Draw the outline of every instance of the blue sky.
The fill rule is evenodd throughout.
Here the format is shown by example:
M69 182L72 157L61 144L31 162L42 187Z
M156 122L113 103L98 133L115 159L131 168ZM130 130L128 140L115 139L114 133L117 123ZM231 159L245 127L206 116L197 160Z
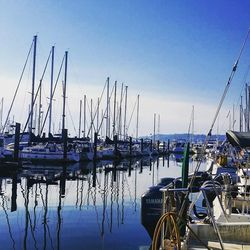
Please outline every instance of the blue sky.
M95 100L101 92L107 76L111 76L111 82L117 81L128 85L128 96L131 107L139 93L141 97L140 118L141 122L139 132L143 135L152 133L153 127L153 113L161 115L160 133L187 132L192 106L195 105L195 133L207 132L226 83L250 24L250 2L225 0L213 1L148 0L124 1L119 0L91 1L34 1L20 0L14 1L0 0L0 29L1 47L0 72L1 96L5 98L5 113L8 107L16 85L28 50L34 34L38 34L38 58L37 79L39 79L51 46L55 44L56 52L57 68L65 50L69 50L68 87L68 100L75 125L78 119L78 103L84 94ZM249 64L250 46L250 40L247 45L231 88L220 116L219 130L222 134L229 126L225 116L239 98L244 74ZM26 76L25 94L20 94L20 103L24 96L28 96L28 82L31 77ZM16 105L16 112L26 114L27 108L19 112L20 105ZM134 134L132 127L130 133ZM24 119L25 115L19 118Z

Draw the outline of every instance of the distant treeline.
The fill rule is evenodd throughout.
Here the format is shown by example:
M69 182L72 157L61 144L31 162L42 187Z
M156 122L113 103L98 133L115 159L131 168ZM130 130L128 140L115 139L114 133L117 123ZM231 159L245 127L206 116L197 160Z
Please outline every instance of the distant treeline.
M207 135L201 134L197 134L191 135L187 134L183 133L185 134L156 134L155 137L156 140L164 141L171 140L169 141L180 140L189 140L191 137L192 142L202 142L205 140L206 136ZM217 140L221 141L225 140L226 136L224 135L213 135L209 138L212 140ZM142 137L145 139L147 138L149 139L153 139L153 137L151 134L150 136L146 136Z

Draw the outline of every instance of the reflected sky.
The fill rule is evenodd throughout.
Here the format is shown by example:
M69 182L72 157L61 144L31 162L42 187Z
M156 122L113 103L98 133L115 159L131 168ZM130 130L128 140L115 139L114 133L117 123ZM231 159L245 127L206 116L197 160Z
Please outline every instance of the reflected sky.
M161 177L176 177L181 175L181 169L174 159L155 158L155 159L146 158L144 159L114 163L110 161L94 163L80 163L64 167L58 166L26 165L24 169L17 172L1 173L0 182L0 244L2 249L142 249L150 244L150 239L140 221L140 198L149 186L155 185L159 182Z

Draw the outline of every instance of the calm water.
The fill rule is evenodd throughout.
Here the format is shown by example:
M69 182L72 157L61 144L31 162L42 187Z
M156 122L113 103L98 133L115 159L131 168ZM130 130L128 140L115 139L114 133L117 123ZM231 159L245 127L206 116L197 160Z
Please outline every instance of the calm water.
M116 171L112 171L113 166L111 162L98 163L94 172L93 163L85 164L76 164L65 167L55 166L27 165L25 169L17 173L1 173L0 182L0 249L103 249L107 250L114 249L124 250L137 249L147 249L151 242L146 231L140 222L140 197L149 187L158 183L161 177L175 177L181 175L181 164L172 159L168 160L160 158L152 160L146 159L130 162L117 163ZM190 163L192 170L194 163Z

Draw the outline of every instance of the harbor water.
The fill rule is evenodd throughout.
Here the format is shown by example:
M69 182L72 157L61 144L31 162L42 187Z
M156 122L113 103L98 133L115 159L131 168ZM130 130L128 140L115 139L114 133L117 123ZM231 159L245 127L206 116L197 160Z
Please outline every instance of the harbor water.
M0 184L0 249L88 249L99 250L120 249L118 250L148 249L152 242L141 222L141 196L149 187L157 184L162 177L177 177L181 175L181 164L178 159L172 157L168 158L145 158L114 163L110 161L94 163L79 163L65 166L41 165L25 165L20 171L1 171ZM196 165L196 161L190 161L190 173Z

